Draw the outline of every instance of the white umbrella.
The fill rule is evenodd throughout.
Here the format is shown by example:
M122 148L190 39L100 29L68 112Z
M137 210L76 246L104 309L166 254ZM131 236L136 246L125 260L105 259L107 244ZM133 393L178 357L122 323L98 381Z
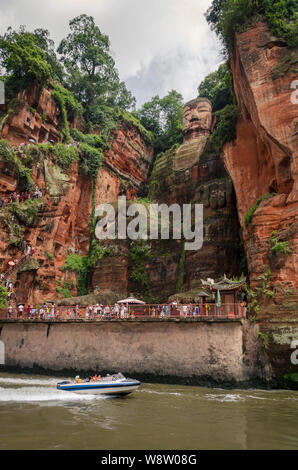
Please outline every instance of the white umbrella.
M145 304L145 302L132 297L127 298L122 300L120 300L116 303L134 304Z

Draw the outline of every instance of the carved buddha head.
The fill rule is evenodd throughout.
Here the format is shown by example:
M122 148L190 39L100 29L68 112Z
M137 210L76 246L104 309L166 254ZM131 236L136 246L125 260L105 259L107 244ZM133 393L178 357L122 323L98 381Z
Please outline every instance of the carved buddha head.
M212 106L210 101L206 98L197 98L186 103L183 109L183 136L184 142L191 140L200 136L206 136L210 135L211 131L212 123Z

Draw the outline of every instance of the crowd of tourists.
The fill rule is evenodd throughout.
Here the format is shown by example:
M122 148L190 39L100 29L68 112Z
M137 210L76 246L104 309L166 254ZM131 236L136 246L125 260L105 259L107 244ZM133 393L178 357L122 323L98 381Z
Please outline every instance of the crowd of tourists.
M98 317L104 317L127 318L129 313L127 307L123 305L116 304L113 306L99 304L82 307L78 305L66 307L58 307L53 303L51 302L36 306L29 304L26 308L24 304L19 304L15 310L9 305L7 316L8 318L12 318L12 316L19 318L38 319L43 320L50 320L62 318L67 319L95 319Z
M30 191L23 191L19 193L15 191L10 193L7 197L2 196L1 198L0 196L0 209L4 208L7 205L14 202L22 203L29 199L33 199L42 198L43 196L43 190L37 187L34 190Z
M19 146L14 145L12 146L12 150L18 152L22 154L25 154L26 152L26 147L30 146L31 145L35 145L39 143L32 137L31 136L28 140L28 142L23 142L18 145ZM74 139L73 142L71 142L67 144L64 144L68 147L72 147L74 146L78 148L79 146L80 148L80 142ZM59 142L57 142L53 139L49 139L48 142L42 142L44 143L48 143L52 145L54 145Z
M139 309L132 305L128 306L124 304L105 305L101 304L91 305L84 307L78 305L72 306L57 306L52 302L36 306L30 305L18 304L17 310L10 307L8 309L7 318L13 318L11 317L45 320L63 319L82 320L93 320L103 318L125 319L138 314L148 315L152 317L164 318L175 315L187 318L188 317L194 318L200 315L210 315L210 304L199 305L193 304L179 305L175 302L170 304L146 305L143 310Z

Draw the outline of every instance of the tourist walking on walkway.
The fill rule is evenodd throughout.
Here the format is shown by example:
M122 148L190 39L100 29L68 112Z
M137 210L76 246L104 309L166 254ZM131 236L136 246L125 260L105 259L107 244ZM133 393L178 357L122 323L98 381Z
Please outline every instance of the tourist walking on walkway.
M55 305L53 304L50 310L50 318L53 320L55 316Z
M18 317L22 317L23 313L24 306L23 304L19 304L18 307Z
M42 306L39 311L39 318L43 320L44 319L45 311L44 307Z
M85 318L88 319L89 317L89 307L86 307L85 312Z
M104 316L107 317L110 315L110 307L109 306L105 306L104 311Z
M78 305L76 305L73 310L74 312L74 319L78 318L77 317L78 309Z
M116 303L114 306L113 312L116 317L119 317L119 305Z
M91 319L92 318L93 308L91 304L88 309L88 317Z
M11 306L9 306L7 312L7 318L11 319L10 318L12 317L13 309Z
M32 306L29 304L27 308L27 318L30 319L31 317L32 310Z

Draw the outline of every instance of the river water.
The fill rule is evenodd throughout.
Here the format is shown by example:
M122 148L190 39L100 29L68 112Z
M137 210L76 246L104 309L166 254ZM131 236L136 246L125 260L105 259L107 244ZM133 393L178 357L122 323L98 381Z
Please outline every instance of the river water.
M97 449L121 450L152 449L158 450L219 449L298 449L298 392L285 390L237 390L211 389L200 387L143 383L139 389L130 395L120 398L103 397L88 395L84 396L56 390L56 383L69 377L62 378L36 375L0 373L0 450L28 449L41 450L51 449L82 450Z

